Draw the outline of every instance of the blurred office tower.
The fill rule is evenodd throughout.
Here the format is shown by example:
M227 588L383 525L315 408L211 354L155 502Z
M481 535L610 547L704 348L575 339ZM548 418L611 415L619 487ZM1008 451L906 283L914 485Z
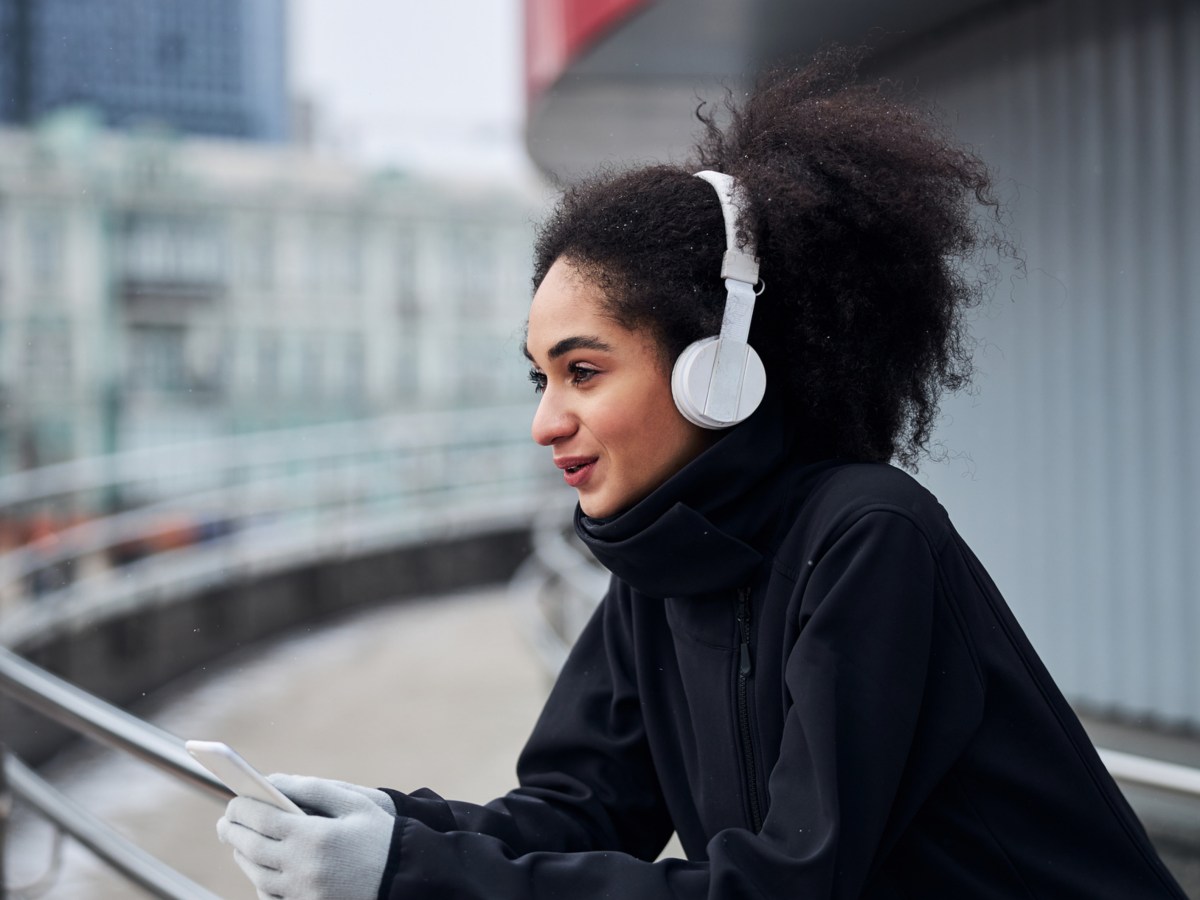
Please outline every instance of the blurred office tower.
M118 128L153 121L184 133L280 142L289 136L286 40L286 5L284 0L9 0L0 0L0 122L30 124L46 113L68 106L85 105L97 109L107 125Z
M510 186L437 183L397 174L378 174L316 158L291 147L105 131L87 114L73 111L48 118L34 129L0 130L0 473L79 456L220 434L345 419L402 409L488 404L523 397L528 389L519 358L520 328L529 294L531 197Z
M1192 456L1200 441L1200 23L1200 4L1183 0L1039 0L1033 3L986 0L817 0L804 4L783 0L527 0L528 150L543 170L565 178L613 159L682 159L696 130L696 93L721 102L723 81L737 90L767 65L804 58L829 40L877 45L869 74L886 76L940 104L949 126L993 166L1001 194L1010 201L1011 233L1025 259L1024 271L1008 270L976 317L978 393L947 400L938 434L950 459L922 466L925 478L995 576L1057 678L1074 700L1092 711L1200 730L1200 606L1194 600L1200 577L1200 478Z

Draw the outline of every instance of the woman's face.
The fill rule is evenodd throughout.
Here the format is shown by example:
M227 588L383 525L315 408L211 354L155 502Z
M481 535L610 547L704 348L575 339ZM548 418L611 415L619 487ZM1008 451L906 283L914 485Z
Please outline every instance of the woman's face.
M554 464L563 471L564 481L577 490L582 512L593 518L605 518L631 507L709 445L713 435L685 420L673 404L669 374L652 337L625 328L603 313L601 288L583 277L571 264L561 258L552 265L533 298L529 314L526 353L533 365L531 375L542 396L531 427L534 441L553 450Z

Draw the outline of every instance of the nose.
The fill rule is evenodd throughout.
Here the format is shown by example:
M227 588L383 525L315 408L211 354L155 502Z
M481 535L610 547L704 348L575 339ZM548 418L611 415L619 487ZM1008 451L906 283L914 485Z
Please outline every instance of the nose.
M539 445L550 446L572 435L577 427L576 420L560 401L557 394L548 388L541 396L531 426L532 439Z

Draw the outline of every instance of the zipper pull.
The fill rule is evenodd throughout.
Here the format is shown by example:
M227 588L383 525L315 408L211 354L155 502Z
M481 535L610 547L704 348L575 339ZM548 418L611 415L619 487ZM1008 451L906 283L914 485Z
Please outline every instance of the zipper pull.
M739 602L737 620L740 638L740 654L739 675L747 676L751 673L752 667L750 654L749 617L749 589L739 589Z

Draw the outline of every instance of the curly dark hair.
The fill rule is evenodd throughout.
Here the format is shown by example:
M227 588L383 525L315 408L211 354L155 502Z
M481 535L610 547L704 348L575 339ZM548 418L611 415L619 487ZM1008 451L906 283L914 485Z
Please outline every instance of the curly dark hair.
M692 341L718 332L725 294L719 273L725 238L721 210L712 186L691 175L706 167L731 174L741 182L748 204L738 228L756 236L765 291L757 303L749 340L763 359L769 382L796 415L808 454L877 461L896 460L912 469L928 446L942 392L965 387L973 370L964 312L981 298L988 284L981 268L969 277L967 263L999 241L999 209L985 164L949 136L932 112L900 97L892 84L861 80L862 51L831 47L804 68L779 68L766 74L740 104L726 97L724 126L704 103L696 112L705 129L695 157L682 165L657 165L600 174L569 188L540 230L535 247L535 289L556 259L565 258L602 287L610 316L627 328L653 332L668 364Z

